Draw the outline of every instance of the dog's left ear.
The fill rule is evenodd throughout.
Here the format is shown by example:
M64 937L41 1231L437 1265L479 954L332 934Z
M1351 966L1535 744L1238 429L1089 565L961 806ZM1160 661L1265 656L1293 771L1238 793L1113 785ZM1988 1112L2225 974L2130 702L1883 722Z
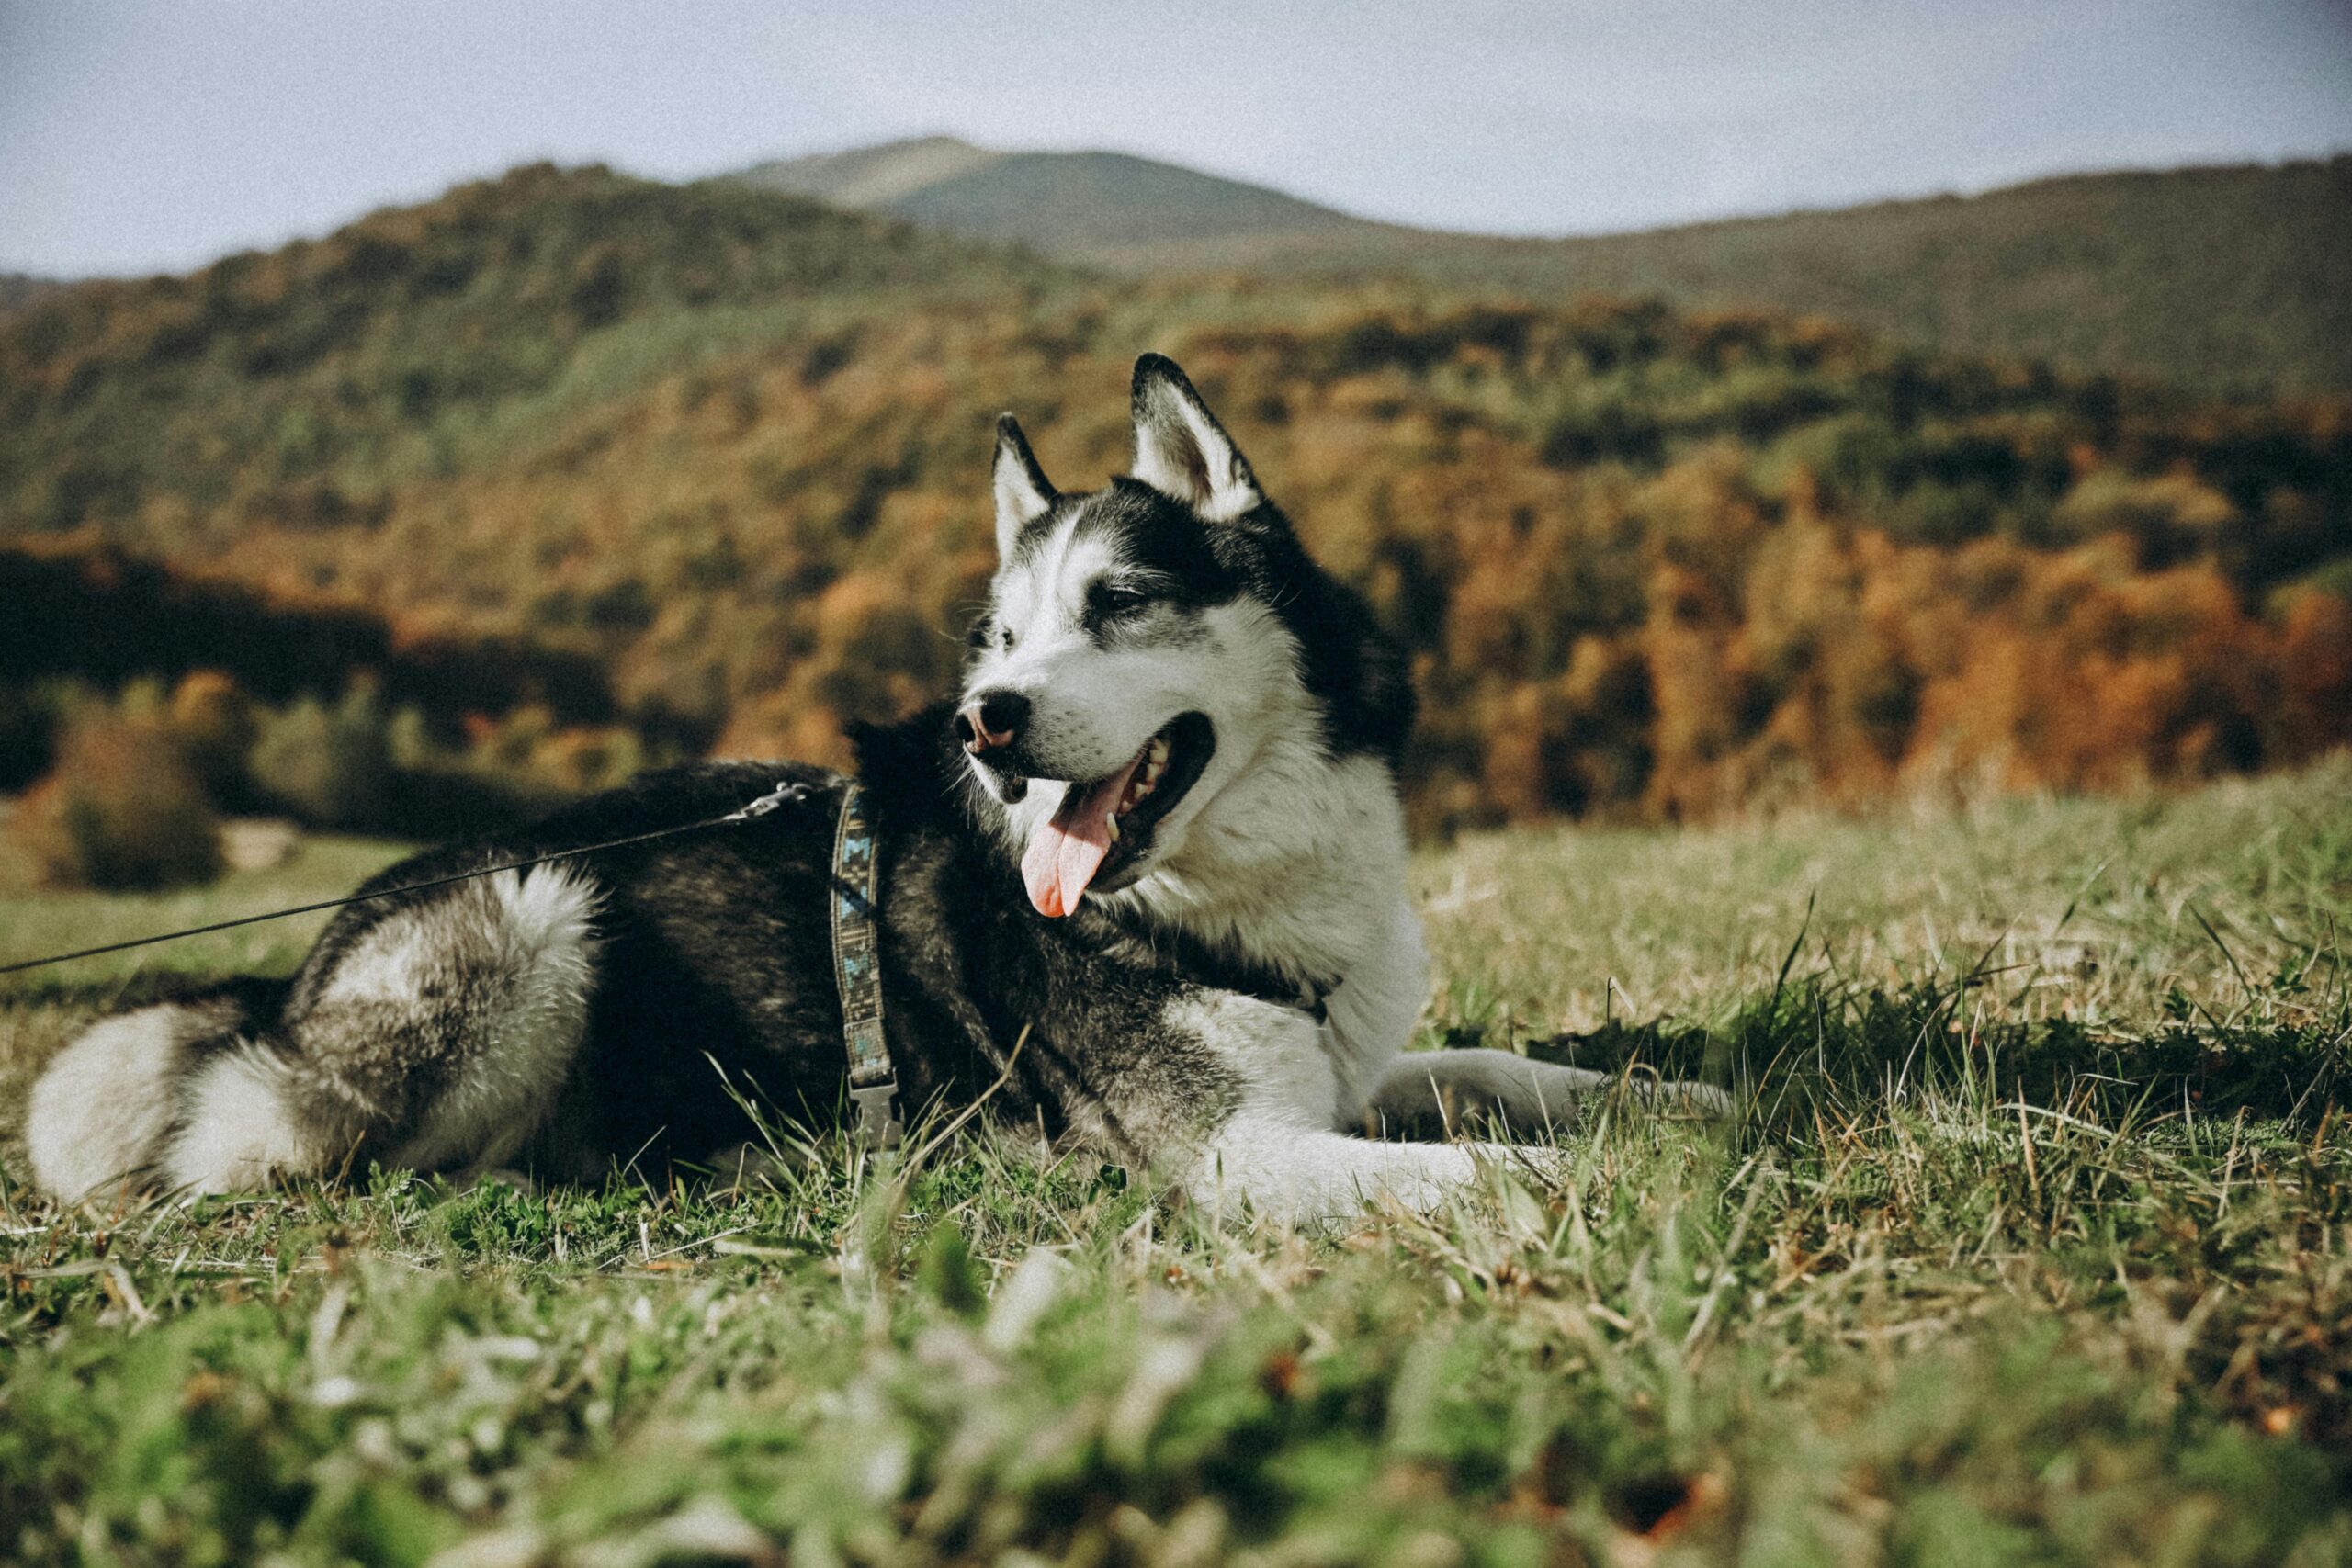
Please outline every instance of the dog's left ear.
M1045 475L1012 413L1000 415L991 483L996 510L996 536L1001 558L1009 558L1021 527L1048 511L1058 493Z
M1263 502L1250 465L1173 360L1148 353L1138 359L1134 371L1132 404L1136 449L1133 477L1213 521L1230 521L1254 509Z

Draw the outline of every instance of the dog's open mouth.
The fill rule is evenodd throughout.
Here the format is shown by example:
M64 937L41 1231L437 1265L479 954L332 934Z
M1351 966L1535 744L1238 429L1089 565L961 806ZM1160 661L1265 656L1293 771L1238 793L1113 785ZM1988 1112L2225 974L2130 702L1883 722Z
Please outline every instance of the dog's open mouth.
M1023 854L1023 874L1033 905L1044 915L1058 918L1072 913L1090 886L1114 887L1121 872L1138 863L1149 849L1154 829L1198 781L1215 750L1215 728L1203 714L1187 712L1159 730L1118 771L1095 782L1069 784L1058 810L1035 829Z

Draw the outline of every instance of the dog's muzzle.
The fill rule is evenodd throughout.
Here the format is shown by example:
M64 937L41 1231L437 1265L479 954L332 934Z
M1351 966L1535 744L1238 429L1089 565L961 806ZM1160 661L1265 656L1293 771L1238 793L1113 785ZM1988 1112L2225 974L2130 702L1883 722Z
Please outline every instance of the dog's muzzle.
M1029 699L1016 693L1001 689L979 693L956 712L952 723L957 739L973 757L986 759L993 753L1006 752L1016 744L1030 712Z
M998 689L979 693L956 711L950 724L958 741L978 764L990 790L1002 804L1015 804L1026 795L1027 779L1015 764L1017 748L1031 709L1030 700L1014 692Z

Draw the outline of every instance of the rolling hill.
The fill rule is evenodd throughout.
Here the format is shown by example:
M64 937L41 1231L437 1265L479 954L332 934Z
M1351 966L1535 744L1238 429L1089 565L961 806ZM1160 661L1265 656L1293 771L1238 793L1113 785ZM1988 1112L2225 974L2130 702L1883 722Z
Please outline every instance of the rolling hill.
M1203 270L1258 257L1261 246L1309 243L1376 243L1388 228L1261 186L1136 156L1114 152L1009 153L982 149L949 137L931 137L865 149L761 164L739 176L748 184L817 198L839 206L883 212L930 227L987 240L1018 243L1062 259L1129 270ZM1172 247L1170 260L1159 260L1160 247Z
M1765 801L1950 787L2108 788L2287 764L2352 739L2352 423L2341 402L2227 401L1996 359L1917 351L1824 319L1590 297L1544 302L1406 278L1102 277L997 245L720 181L683 187L539 166L184 277L78 285L0 322L0 537L51 562L53 629L19 632L19 648L60 647L77 616L107 617L115 553L259 592L289 628L339 604L382 618L385 648L496 649L503 696L442 699L450 683L385 682L441 740L481 760L634 755L617 738L549 734L571 722L628 725L650 743L839 760L845 723L902 713L953 682L962 627L992 568L984 471L995 412L1017 409L1052 474L1085 485L1126 461L1126 367L1147 347L1176 354L1224 413L1311 545L1410 646L1426 711L1408 780L1425 826L1572 814L1685 820ZM25 659L0 668L0 731L52 742L62 669ZM559 669L595 670L595 703L482 725ZM270 668L267 625L232 638L248 668ZM889 167L840 165L841 189L894 178ZM137 649L116 642L99 679L130 678Z
M0 272L0 316L26 307L68 285L60 280L23 274Z
M2352 160L2073 175L1967 197L1941 197L1589 238L1522 240L1423 230L1363 220L1272 190L1150 160L1108 152L995 152L941 137L761 165L742 179L967 235L1020 242L1057 259L1122 271L1167 274L1241 268L1336 278L1403 271L1464 288L1505 288L1544 299L1590 291L1661 297L1693 306L1756 305L1850 321L1923 346L2172 381L2228 392L2323 392L2352 389Z
M360 518L387 488L413 476L452 472L551 434L572 413L628 394L653 378L888 301L903 306L1045 281L1062 275L1028 257L799 198L714 182L676 187L587 168L537 165L458 187L432 203L380 210L319 240L230 256L189 276L95 281L43 293L0 325L0 526L62 529L95 515L123 519L160 498L230 518L289 519L322 526Z

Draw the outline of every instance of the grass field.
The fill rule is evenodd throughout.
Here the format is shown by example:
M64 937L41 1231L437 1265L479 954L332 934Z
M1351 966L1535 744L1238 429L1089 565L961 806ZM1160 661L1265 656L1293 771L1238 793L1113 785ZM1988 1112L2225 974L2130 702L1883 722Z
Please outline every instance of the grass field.
M1374 1214L1347 1235L1288 1235L1154 1199L1148 1181L979 1122L887 1168L827 1141L786 1144L791 1171L747 1190L523 1191L386 1176L355 1189L63 1212L0 1186L0 1555L29 1562L619 1564L707 1562L2326 1563L2352 1561L2352 761L2174 799L2041 802L1655 833L1568 830L1466 841L1419 865L1442 978L1426 1044L1513 1041L1582 1062L1736 1078L1749 1108L1735 1127L1612 1118L1577 1135L1556 1183L1498 1171L1479 1201L1435 1220ZM387 851L320 842L291 867L177 900L59 899L0 904L0 960L337 889ZM29 1073L81 1018L141 981L127 957L0 994L0 1120L13 1124ZM145 959L198 969L290 964L302 933L270 927Z

